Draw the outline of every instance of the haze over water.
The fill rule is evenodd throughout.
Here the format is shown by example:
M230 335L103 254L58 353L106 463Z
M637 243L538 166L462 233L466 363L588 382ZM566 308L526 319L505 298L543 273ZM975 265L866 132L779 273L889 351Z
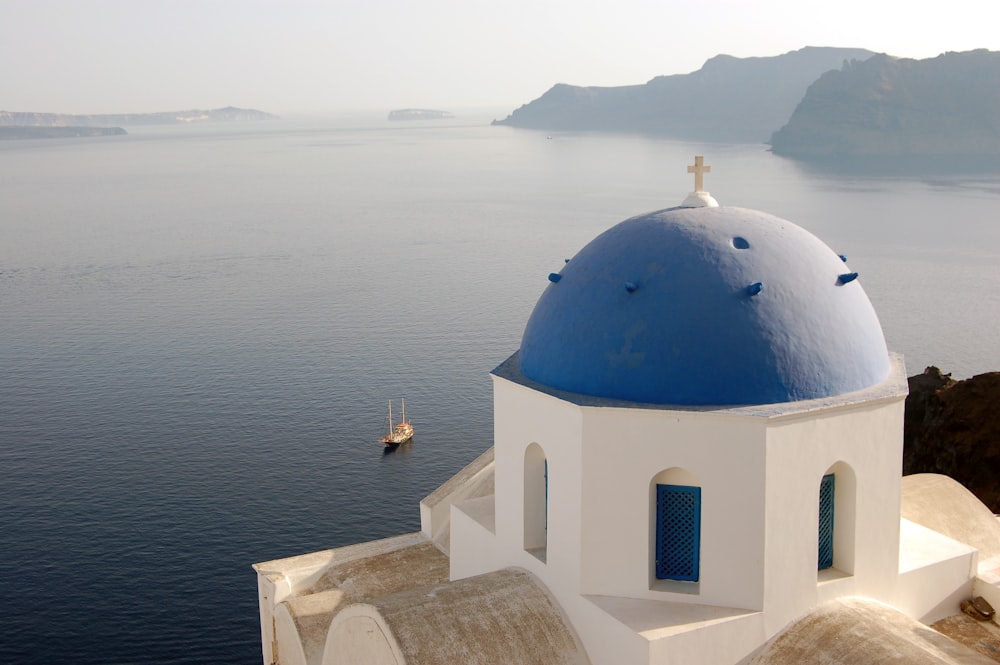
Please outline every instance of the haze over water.
M255 578L250 563L419 529L418 500L491 445L490 370L517 349L524 324L550 273L600 232L629 216L678 204L693 185L684 167L699 153L714 167L705 184L721 204L758 208L809 229L848 259L880 316L890 349L904 354L910 375L933 363L961 378L1000 368L1000 176L939 175L898 178L822 173L770 155L763 146L710 145L605 135L546 134L487 126L488 117L465 118L410 124L368 119L135 129L122 138L0 142L0 461L5 471L0 490L0 572L8 588L0 647L12 662L133 663L259 662ZM386 456L378 444L387 399L405 397L417 431L413 445Z

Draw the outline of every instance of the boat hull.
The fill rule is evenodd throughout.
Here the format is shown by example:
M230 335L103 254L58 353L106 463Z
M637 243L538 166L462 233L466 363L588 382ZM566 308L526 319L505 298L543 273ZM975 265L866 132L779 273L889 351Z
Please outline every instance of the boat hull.
M388 408L388 432L379 442L388 447L392 447L407 443L412 439L414 431L413 425L406 420L405 411L405 401L403 402L402 421L397 424L393 425L392 408L392 403L390 400Z
M397 446L411 441L413 436L413 427L408 423L401 423L389 434L379 441L386 446Z

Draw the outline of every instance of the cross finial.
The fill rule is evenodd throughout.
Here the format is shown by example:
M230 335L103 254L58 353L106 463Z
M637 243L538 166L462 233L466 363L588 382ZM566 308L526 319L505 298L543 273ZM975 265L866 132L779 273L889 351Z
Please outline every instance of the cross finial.
M695 174L695 191L689 193L682 203L680 207L692 208L697 207L716 207L720 204L704 189L703 174L711 172L711 167L704 164L704 157L699 155L695 157L695 164L687 167L687 172Z
M704 192L703 174L711 172L711 166L705 165L704 162L704 157L699 155L700 156L695 156L695 164L687 166L687 173L695 173L695 192Z

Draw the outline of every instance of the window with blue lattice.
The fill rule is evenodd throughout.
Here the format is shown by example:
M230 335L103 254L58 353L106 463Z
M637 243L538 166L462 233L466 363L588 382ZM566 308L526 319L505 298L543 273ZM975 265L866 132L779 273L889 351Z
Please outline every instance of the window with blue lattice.
M544 475L544 505L545 525L545 529L547 532L548 520L548 463L546 458L544 463L544 467L543 471Z
M819 496L818 554L818 569L822 570L833 567L834 514L835 474L828 474L823 477L821 482Z
M656 484L656 578L660 579L693 582L697 582L699 578L701 503L701 487Z

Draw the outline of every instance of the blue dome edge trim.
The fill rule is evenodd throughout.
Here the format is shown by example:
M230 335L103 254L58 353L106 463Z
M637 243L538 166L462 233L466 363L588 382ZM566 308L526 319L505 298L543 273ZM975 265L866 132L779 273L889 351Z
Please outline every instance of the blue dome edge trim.
M686 405L639 402L599 397L551 388L530 379L522 373L519 366L520 351L516 351L491 371L491 375L518 385L522 387L580 407L632 409L692 413L730 414L742 416L772 418L812 412L822 409L872 401L892 399L904 399L909 391L904 358L901 354L892 352L888 354L889 372L883 381L871 387L835 396L788 402L734 405Z

